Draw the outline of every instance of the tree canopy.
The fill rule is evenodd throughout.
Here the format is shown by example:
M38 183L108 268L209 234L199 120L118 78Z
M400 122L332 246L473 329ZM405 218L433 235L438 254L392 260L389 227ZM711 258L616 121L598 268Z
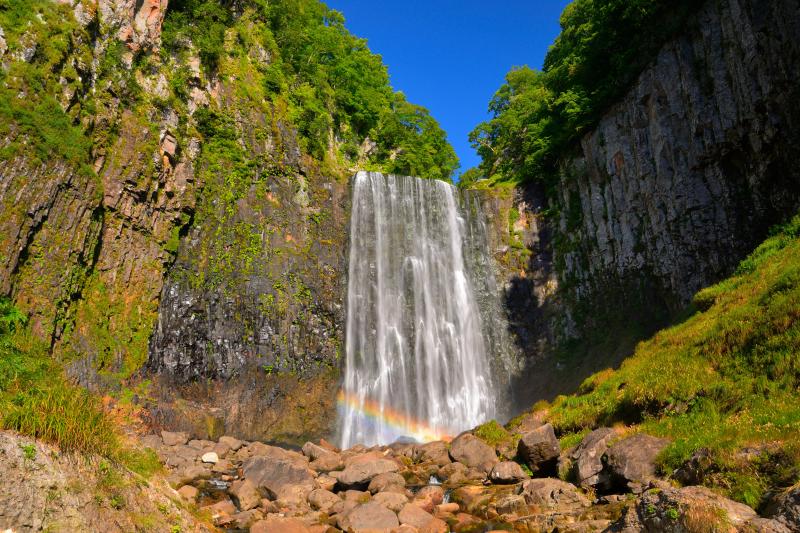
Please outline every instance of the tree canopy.
M208 0L179 0L171 2L164 26L164 43L167 51L173 51L191 43L198 48L205 68L216 69L219 58L224 49L226 28L236 23L237 17L246 10L258 24L253 36L270 55L263 74L267 92L274 97L285 97L290 102L293 121L303 139L306 152L322 160L334 143L345 156L353 160L359 158L362 143L368 137L378 148L369 153L370 164L391 172L449 180L458 166L458 160L441 127L425 108L409 103L401 93L395 93L390 84L388 73L381 57L370 51L365 40L354 36L346 29L344 17L317 0L247 0L243 2Z
M594 126L609 106L622 96L667 40L674 36L685 25L689 16L703 3L683 0L575 0L565 8L560 21L562 30L547 54L542 72L525 67L516 68L507 73L506 82L488 104L492 119L477 126L469 137L482 159L478 172L470 172L467 177L473 181L482 177L521 182L535 180L546 182L553 178L558 158L588 130Z

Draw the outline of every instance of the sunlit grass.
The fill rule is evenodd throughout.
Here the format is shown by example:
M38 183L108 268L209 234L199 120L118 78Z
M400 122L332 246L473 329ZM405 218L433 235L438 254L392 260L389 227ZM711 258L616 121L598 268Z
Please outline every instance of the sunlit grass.
M153 451L133 449L125 445L113 420L104 410L99 398L88 391L67 381L60 366L49 354L49 345L30 333L25 318L6 299L0 302L0 426L57 446L60 450L104 457L147 478L162 468Z
M694 300L695 312L686 321L664 330L639 345L634 354L616 370L606 370L586 379L576 395L558 397L549 408L549 418L565 442L574 442L575 435L590 428L620 424L674 440L661 456L661 468L667 475L704 447L714 457L714 469L704 481L755 507L768 489L796 482L800 475L800 406L800 319L800 217L790 223L781 228L742 263L733 277L698 293ZM756 451L746 459L738 452L746 447Z

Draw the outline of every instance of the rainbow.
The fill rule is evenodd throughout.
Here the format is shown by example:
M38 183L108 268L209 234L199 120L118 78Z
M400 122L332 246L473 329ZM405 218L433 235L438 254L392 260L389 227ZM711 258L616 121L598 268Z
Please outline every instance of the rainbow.
M362 403L358 397L341 390L337 397L337 403L340 409L345 410L349 408L358 413L376 429L381 425L388 426L398 438L402 436L410 437L419 442L448 441L452 438L439 429L432 427L426 423L388 406L382 406L377 402L368 398Z

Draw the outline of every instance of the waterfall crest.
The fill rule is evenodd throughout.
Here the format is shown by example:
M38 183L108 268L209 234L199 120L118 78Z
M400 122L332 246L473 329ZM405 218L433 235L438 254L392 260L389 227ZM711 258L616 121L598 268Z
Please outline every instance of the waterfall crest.
M496 296L493 279L486 279L486 272L475 275L488 260L488 246L475 211L462 203L454 186L441 181L359 172L354 179L351 222L347 308L345 380L339 403L342 446L385 444L406 436L423 441L454 435L497 416L497 400L490 357L494 335L486 335L479 304L479 294Z

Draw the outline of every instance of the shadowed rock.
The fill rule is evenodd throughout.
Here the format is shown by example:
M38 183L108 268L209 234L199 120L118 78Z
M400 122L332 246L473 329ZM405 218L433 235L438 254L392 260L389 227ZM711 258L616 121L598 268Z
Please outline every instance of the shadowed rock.
M602 476L603 465L602 458L608 448L610 442L616 434L612 428L600 428L586 435L579 445L571 455L574 462L574 470L578 483L583 487L592 487L609 483L606 476Z
M517 451L519 456L526 462L533 472L537 474L552 475L556 473L556 469L558 458L560 454L560 446L552 425L548 423L524 435L519 442Z

